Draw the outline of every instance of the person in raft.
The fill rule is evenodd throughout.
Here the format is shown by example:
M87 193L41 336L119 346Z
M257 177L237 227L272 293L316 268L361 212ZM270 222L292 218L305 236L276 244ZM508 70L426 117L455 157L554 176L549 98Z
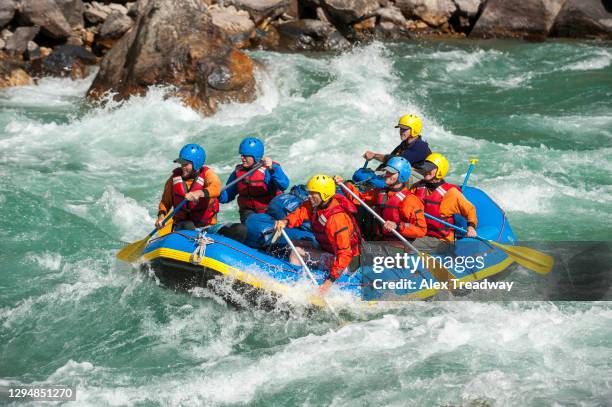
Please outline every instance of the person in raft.
M382 163L376 170L382 169L390 158L396 156L400 156L406 159L415 168L420 165L431 152L428 143L421 138L421 133L423 126L421 119L417 116L413 114L407 114L400 117L396 128L399 128L399 133L401 141L399 145L388 154L376 153L368 150L362 156L367 160L376 160Z
M197 144L187 144L180 150L179 157L173 161L179 163L180 167L175 168L165 184L162 198L159 204L158 216L155 226L160 229L163 220L173 207L177 207L186 198L189 202L174 214L174 230L192 230L196 228L216 224L216 216L219 210L218 198L221 188L220 178L211 169L204 165L206 160L205 150Z
M315 267L321 268L329 271L326 279L319 289L322 294L328 291L335 280L339 279L344 272L355 270L359 264L359 245L361 238L360 232L353 217L357 209L347 198L340 194L336 194L336 185L333 179L326 175L319 174L312 176L306 185L308 193L308 199L292 212L287 215L285 219L276 221L274 226L276 230L281 230L286 227L298 227L308 219L321 250L316 249L306 242L295 242L301 246L296 247L302 257L308 253L308 258L315 263ZM290 260L292 264L300 265L296 255L292 251Z
M418 170L423 175L423 179L413 185L410 190L424 202L424 212L454 225L453 215L458 214L467 219L467 237L475 237L478 220L475 206L466 199L457 185L446 182L444 178L448 172L449 168L448 160L441 153L431 153ZM427 236L437 239L446 243L452 243L455 239L455 234L453 229L427 217Z
M247 137L240 143L239 152L242 163L238 164L226 183L228 184L247 172L257 163L261 161L262 166L250 175L221 193L220 198L220 203L229 203L237 197L240 218L240 222L244 224L247 218L253 213L265 213L269 203L276 196L282 193L289 185L290 181L282 169L279 163L264 155L264 144L260 139L253 137Z
M362 193L351 183L344 184L368 205L372 207L386 222L382 226L379 221L371 218L375 225L373 225L373 236L367 236L374 240L381 241L394 241L400 243L391 230L396 230L405 238L411 240L425 236L427 231L426 222L424 215L424 206L421 200L410 192L407 183L411 173L410 163L402 157L392 157L387 161L384 171L385 188L374 188ZM341 176L334 176L335 183L345 182Z

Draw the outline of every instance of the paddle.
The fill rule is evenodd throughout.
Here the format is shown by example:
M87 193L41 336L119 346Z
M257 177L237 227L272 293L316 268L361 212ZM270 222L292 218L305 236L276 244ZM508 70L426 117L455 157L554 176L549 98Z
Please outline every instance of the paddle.
M129 244L118 252L116 256L119 260L131 263L136 261L141 255L148 241L159 229L155 228L147 236L140 240ZM223 187L220 192L222 192L248 176L264 164L260 162L255 165L249 171ZM185 199L165 217L161 224L163 226L168 220L172 218L174 214L184 206L188 200Z
M550 272L554 264L554 259L549 255L527 247L507 245L503 244L477 236L475 237L477 239L499 248L511 257L515 261L525 267L532 270L537 273L542 274L546 274ZM467 234L467 230L458 226L451 224L429 214L425 213L426 217L441 223L444 225Z
M281 229L281 233L282 235L290 246L292 250L295 254L310 279L315 286L315 287L319 287L317 282L312 273L300 254L297 250L292 241L287 234L284 229ZM321 297L324 303L337 320L341 323L343 323L339 316L333 307L322 297Z
M468 168L467 172L462 185L461 188L462 189L466 186L472 172L474 168L478 161L478 159L470 159L470 164Z
M437 280L445 282L455 278L455 276L438 261L427 253L418 251L417 249L396 230L391 230L392 233L407 247L414 252L426 258L432 258L434 266L427 269ZM339 183L340 186L355 199L383 225L386 221L343 183ZM425 262L429 265L430 261Z

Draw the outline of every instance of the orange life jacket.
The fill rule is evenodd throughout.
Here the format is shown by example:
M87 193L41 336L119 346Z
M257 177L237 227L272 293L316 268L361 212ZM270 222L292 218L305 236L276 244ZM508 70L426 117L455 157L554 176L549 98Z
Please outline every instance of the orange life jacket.
M443 220L451 224L455 224L453 216L442 217L440 213L440 206L445 194L452 188L460 189L457 185L451 184L443 181L435 190L428 194L428 187L421 181L415 185L415 195L423 201L425 213L426 213ZM448 227L437 221L427 218L426 217L427 231L427 236L430 236L438 238L445 238L451 233L452 228Z
M265 213L270 201L276 196L283 192L277 189L273 191L264 181L267 168L261 167L236 184L238 195L237 201L240 210L249 209L259 213ZM235 170L236 178L246 173L251 169L246 169L241 165L237 165Z
M329 219L336 214L344 212L350 217L352 224L345 227L349 229L350 237L350 245L353 257L359 254L359 243L361 239L361 235L359 229L353 215L358 211L354 204L341 194L336 194L333 198L338 204L334 206L330 205L326 208L322 210L313 209L310 218L311 228L322 250L335 254L339 248L338 248L335 240L329 241L326 231L326 226ZM335 233L338 234L346 229L342 228Z
M219 211L219 202L217 198L202 198L195 202L189 202L174 214L174 221L179 221L188 220L193 221L196 226L204 226L209 225ZM173 170L173 206L177 207L185 198L186 193L204 189L204 179L209 167L203 166L199 172L197 177L193 182L190 189L182 177L182 168L177 168Z

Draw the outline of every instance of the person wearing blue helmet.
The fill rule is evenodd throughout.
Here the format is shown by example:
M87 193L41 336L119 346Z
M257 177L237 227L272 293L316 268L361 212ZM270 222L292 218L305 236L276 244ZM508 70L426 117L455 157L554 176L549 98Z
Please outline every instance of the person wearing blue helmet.
M191 229L216 224L216 215L219 210L219 203L218 199L221 189L221 183L219 178L212 169L204 165L206 160L205 150L197 144L187 144L180 150L178 158L173 161L181 165L174 169L171 176L166 181L162 198L159 204L158 218L156 222L156 227L161 228L161 224L166 215L170 212L172 207L176 207L186 198L189 202L174 214L174 230Z
M347 187L351 190L380 215L385 221L384 226L372 218L369 225L363 225L362 230L368 239L373 240L393 241L397 240L391 230L396 230L407 239L414 239L423 237L427 234L426 221L424 215L424 206L420 199L410 192L407 183L411 173L411 166L409 161L402 157L391 157L383 169L384 173L385 187L371 189L365 192L361 192L351 183L346 183ZM340 176L333 177L337 183L345 182Z
M253 137L247 137L240 143L239 152L242 162L238 165L228 179L227 185L247 172L260 161L262 166L233 186L227 188L220 196L220 203L228 203L237 198L241 223L245 223L247 218L253 213L264 213L272 199L283 192L289 185L290 181L282 169L279 163L264 155L264 144L260 139Z

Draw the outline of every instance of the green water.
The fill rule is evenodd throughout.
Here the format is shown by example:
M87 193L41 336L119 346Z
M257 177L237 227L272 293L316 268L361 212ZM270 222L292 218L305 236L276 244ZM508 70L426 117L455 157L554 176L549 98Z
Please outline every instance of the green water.
M152 229L157 203L180 146L195 141L207 148L208 162L225 180L238 160L237 145L244 136L254 134L265 140L268 154L283 165L294 184L317 172L350 175L366 149L384 152L398 144L395 122L402 113L413 112L424 118L424 139L451 160L450 180L461 181L471 157L480 160L470 182L486 190L505 210L520 240L612 240L612 47L593 43L439 42L394 45L371 44L342 55L287 55L264 52L252 54L268 68L258 74L259 96L252 104L224 106L214 117L204 118L165 96L165 88L153 89L147 95L104 107L86 105L82 100L90 80L44 79L36 86L3 90L0 100L0 385L37 383L77 385L79 405L428 405L608 405L612 397L612 308L606 303L415 303L400 307L351 313L350 323L340 329L326 315L238 310L204 289L179 294L158 286L154 280L115 261L114 255L122 242L140 239ZM222 207L222 220L237 220L235 203Z

